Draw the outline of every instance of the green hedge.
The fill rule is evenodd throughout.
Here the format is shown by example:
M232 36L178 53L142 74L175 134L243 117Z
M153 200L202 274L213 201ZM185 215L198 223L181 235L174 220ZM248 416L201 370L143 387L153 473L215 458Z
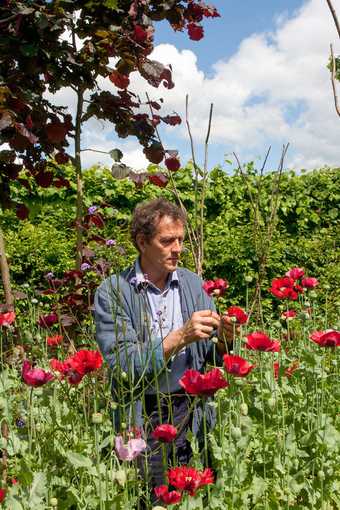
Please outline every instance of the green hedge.
M336 295L339 279L339 260L338 256L339 222L338 212L340 181L339 169L326 168L298 174L287 172L282 176L278 217L268 261L266 286L274 276L281 275L291 266L303 266L309 274L319 277L322 284L330 284L331 294ZM52 271L57 275L73 266L75 237L74 224L76 189L73 183L69 189L58 189L36 190L29 198L23 188L17 188L17 199L27 203L31 211L29 220L18 221L12 211L6 211L3 215L3 225L14 284L19 286L24 282L34 286L41 285L45 272ZM204 271L207 278L218 276L227 278L230 282L230 299L242 301L245 290L244 275L255 275L257 270L257 258L255 254L252 209L244 180L237 170L230 175L218 167L210 173L205 209L206 221L205 227L206 251ZM99 233L107 238L114 238L126 251L115 259L119 269L135 258L135 251L128 238L128 225L133 208L141 201L161 195L173 200L173 195L169 189L161 189L147 183L141 190L128 180L115 180L107 169L95 167L84 173L85 207L92 205L105 206L100 209L106 217L106 225ZM191 176L191 167L189 165L175 175L177 187L190 215L194 209L195 198ZM260 201L263 218L269 215L274 174L268 173L261 181ZM258 193L259 177L251 164L248 165L249 185L254 195ZM193 269L192 257L188 251L183 257L184 265ZM74 170L66 166L66 170L72 178Z

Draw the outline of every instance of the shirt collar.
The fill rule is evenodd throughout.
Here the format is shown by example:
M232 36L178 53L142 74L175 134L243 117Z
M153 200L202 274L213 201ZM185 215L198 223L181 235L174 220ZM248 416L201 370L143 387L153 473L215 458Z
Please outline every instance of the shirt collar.
M130 279L130 283L132 283L136 288L140 288L145 285L150 285L156 289L158 288L147 279L147 275L143 273L141 268L140 261L139 257L134 264L135 276ZM179 281L177 271L169 272L168 279L166 284L166 288L170 287L170 286L178 284Z

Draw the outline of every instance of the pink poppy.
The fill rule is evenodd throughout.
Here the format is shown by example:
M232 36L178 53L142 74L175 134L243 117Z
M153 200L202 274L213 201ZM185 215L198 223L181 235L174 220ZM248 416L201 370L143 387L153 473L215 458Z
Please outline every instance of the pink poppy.
M16 317L15 312L11 311L10 312L0 313L0 326L8 326L12 324L15 320Z
M32 368L31 364L28 360L24 360L22 367L22 378L26 384L33 387L37 387L41 386L45 384L54 378L51 373L47 372L40 368Z
M129 441L125 444L121 435L117 435L115 439L115 448L118 456L120 460L129 461L133 460L145 450L147 446L145 441L141 438L127 440Z
M316 278L312 277L306 277L301 280L301 284L303 288L310 289L315 288L318 284L319 286L319 282Z
M293 280L297 280L301 278L304 274L304 270L301 268L296 267L291 269L285 273L286 276L292 278Z

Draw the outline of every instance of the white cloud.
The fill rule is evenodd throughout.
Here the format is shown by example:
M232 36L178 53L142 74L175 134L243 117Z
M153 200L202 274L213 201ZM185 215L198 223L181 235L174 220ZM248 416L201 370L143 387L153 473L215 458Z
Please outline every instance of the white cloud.
M329 53L329 43L338 39L326 2L310 0L289 19L286 15L279 19L274 32L252 35L242 41L238 50L230 59L214 63L211 78L204 76L197 66L197 59L191 51L179 51L171 45L161 45L154 50L155 58L173 66L176 87L172 90L163 92L167 107L178 111L183 115L185 94L189 92L191 107L190 112L191 127L196 140L202 143L205 136L209 103L213 102L215 111L211 139L211 152L213 152L213 142L226 145L229 150L234 149L248 156L250 148L255 153L264 153L265 147L272 143L278 147L289 140L291 144L289 163L307 167L319 166L325 164L339 164L338 143L340 132L340 122L334 111L329 72L326 67ZM139 78L135 83L141 91L142 84Z
M288 141L292 144L288 164L307 168L340 164L338 151L340 130L340 121L334 110L329 71L326 67L329 53L329 42L339 40L326 3L319 0L309 0L289 18L286 12L277 17L273 32L251 35L242 41L237 51L231 58L214 63L208 77L199 69L196 55L190 50L179 51L173 45L163 44L156 47L151 58L172 66L175 89L151 88L137 73L131 78L132 88L144 99L146 90L153 99L164 98L166 112L176 111L184 118L185 95L189 93L190 105L190 124L196 142L203 143L206 132L210 102L214 102L214 115L210 143L210 152L213 156L214 163L223 161L223 153L235 150L244 159L263 154L270 143L280 151L282 144ZM125 152L125 162L137 168L145 166L147 162L137 142L133 139L121 140L116 138L112 126L92 120L84 125L83 144L106 152L116 146ZM182 154L188 154L189 143L184 122L180 128L163 127L161 131L164 144L180 148ZM82 161L88 166L98 161L109 163L111 158L86 151ZM70 92L62 91L61 96L74 112L74 102L70 101ZM107 79L100 82L101 88L114 90L113 86Z

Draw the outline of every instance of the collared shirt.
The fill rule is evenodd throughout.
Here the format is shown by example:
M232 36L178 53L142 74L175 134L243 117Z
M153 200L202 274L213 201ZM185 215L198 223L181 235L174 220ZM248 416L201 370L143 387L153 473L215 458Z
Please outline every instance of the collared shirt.
M135 263L135 275L134 285L145 290L146 296L148 303L148 312L151 325L151 334L161 342L171 331L175 331L183 326L183 320L180 300L178 276L176 271L169 273L164 289L161 290L147 279L147 275L143 274L138 258ZM166 393L173 393L182 389L181 388L178 381L188 367L187 362L186 349L184 348L172 357L171 369L167 368L158 378L159 391ZM154 393L156 389L154 389L147 393Z

